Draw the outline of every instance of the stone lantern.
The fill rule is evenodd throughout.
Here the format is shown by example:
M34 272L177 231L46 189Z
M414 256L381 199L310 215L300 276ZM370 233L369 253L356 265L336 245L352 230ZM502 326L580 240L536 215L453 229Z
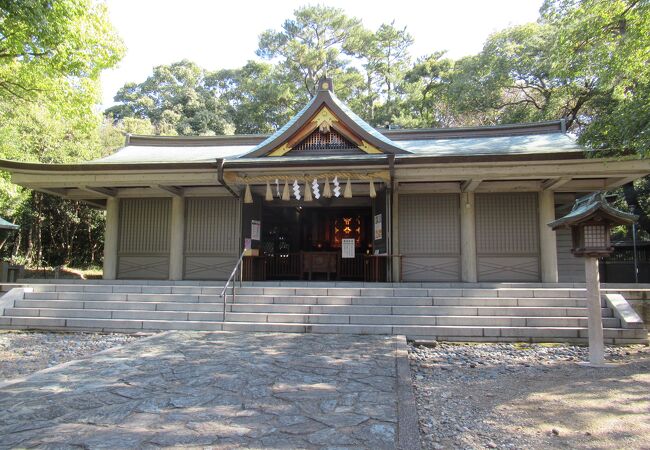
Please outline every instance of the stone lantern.
M599 280L598 257L607 256L613 251L610 241L610 232L612 227L618 225L628 225L634 223L638 217L632 214L615 209L607 201L602 192L596 192L577 199L572 209L567 215L548 224L554 231L560 228L570 228L572 233L572 247L571 252L577 257L584 257L588 308L588 328L590 365L604 365L603 330L601 312L601 301Z

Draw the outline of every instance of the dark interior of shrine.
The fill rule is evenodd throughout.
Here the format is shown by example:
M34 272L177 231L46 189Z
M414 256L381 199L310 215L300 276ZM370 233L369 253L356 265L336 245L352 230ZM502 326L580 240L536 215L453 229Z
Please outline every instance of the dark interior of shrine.
M355 239L355 254L372 254L372 248L373 242L371 232L372 209L368 207L340 207L330 208L294 206L290 207L282 207L264 208L262 216L262 234L260 254L267 256L280 255L302 252L341 252L342 239L349 238Z
M368 206L356 207L318 207L289 206L264 208L262 214L262 226L260 256L265 259L265 279L364 280L364 256L373 254L372 217L372 208ZM342 258L343 239L354 239L354 253L352 257Z

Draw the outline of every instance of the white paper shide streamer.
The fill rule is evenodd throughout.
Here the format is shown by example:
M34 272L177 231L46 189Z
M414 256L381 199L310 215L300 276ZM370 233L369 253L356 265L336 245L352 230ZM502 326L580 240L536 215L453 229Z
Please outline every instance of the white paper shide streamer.
M293 188L294 196L296 200L300 200L301 198L300 187L297 180L294 180L292 187Z
M340 197L341 193L341 189L339 181L337 175L333 180L333 184L334 186L333 191L334 195L336 198Z
M320 191L318 182L316 178L314 178L312 182L312 186L313 196L317 199L321 198L320 197Z

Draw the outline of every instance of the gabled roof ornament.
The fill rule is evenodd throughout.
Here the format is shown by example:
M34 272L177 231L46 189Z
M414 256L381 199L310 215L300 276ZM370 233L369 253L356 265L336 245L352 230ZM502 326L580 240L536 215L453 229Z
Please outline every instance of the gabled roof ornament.
M406 154L410 153L398 144L382 134L358 116L333 93L333 82L331 78L323 77L318 82L316 95L286 124L243 156L248 157L280 157L285 155L313 157L316 151L326 155L338 152L343 155L348 151L369 154Z
M326 77L321 77L318 83L318 91L327 91L334 92L333 86L333 82L332 78Z

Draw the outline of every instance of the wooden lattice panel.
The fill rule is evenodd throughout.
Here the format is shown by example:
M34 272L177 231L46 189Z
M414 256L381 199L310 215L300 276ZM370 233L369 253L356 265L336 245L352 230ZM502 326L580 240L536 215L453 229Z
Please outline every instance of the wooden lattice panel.
M509 193L507 194L476 194L476 224L477 254L520 255L539 254L538 202L536 193Z
M419 254L456 255L460 254L459 196L455 194L420 194L416 195L399 195L399 210L400 254Z
M306 153L319 152L340 152L359 151L358 147L335 130L331 130L328 132L322 132L318 129L294 147L293 152L302 152Z
M160 255L169 253L171 220L171 198L147 198L143 199L120 199L119 254L140 255Z
M185 243L185 254L195 254L238 255L240 230L239 217L239 203L237 199L226 197L216 197L214 198L190 198L186 200Z

